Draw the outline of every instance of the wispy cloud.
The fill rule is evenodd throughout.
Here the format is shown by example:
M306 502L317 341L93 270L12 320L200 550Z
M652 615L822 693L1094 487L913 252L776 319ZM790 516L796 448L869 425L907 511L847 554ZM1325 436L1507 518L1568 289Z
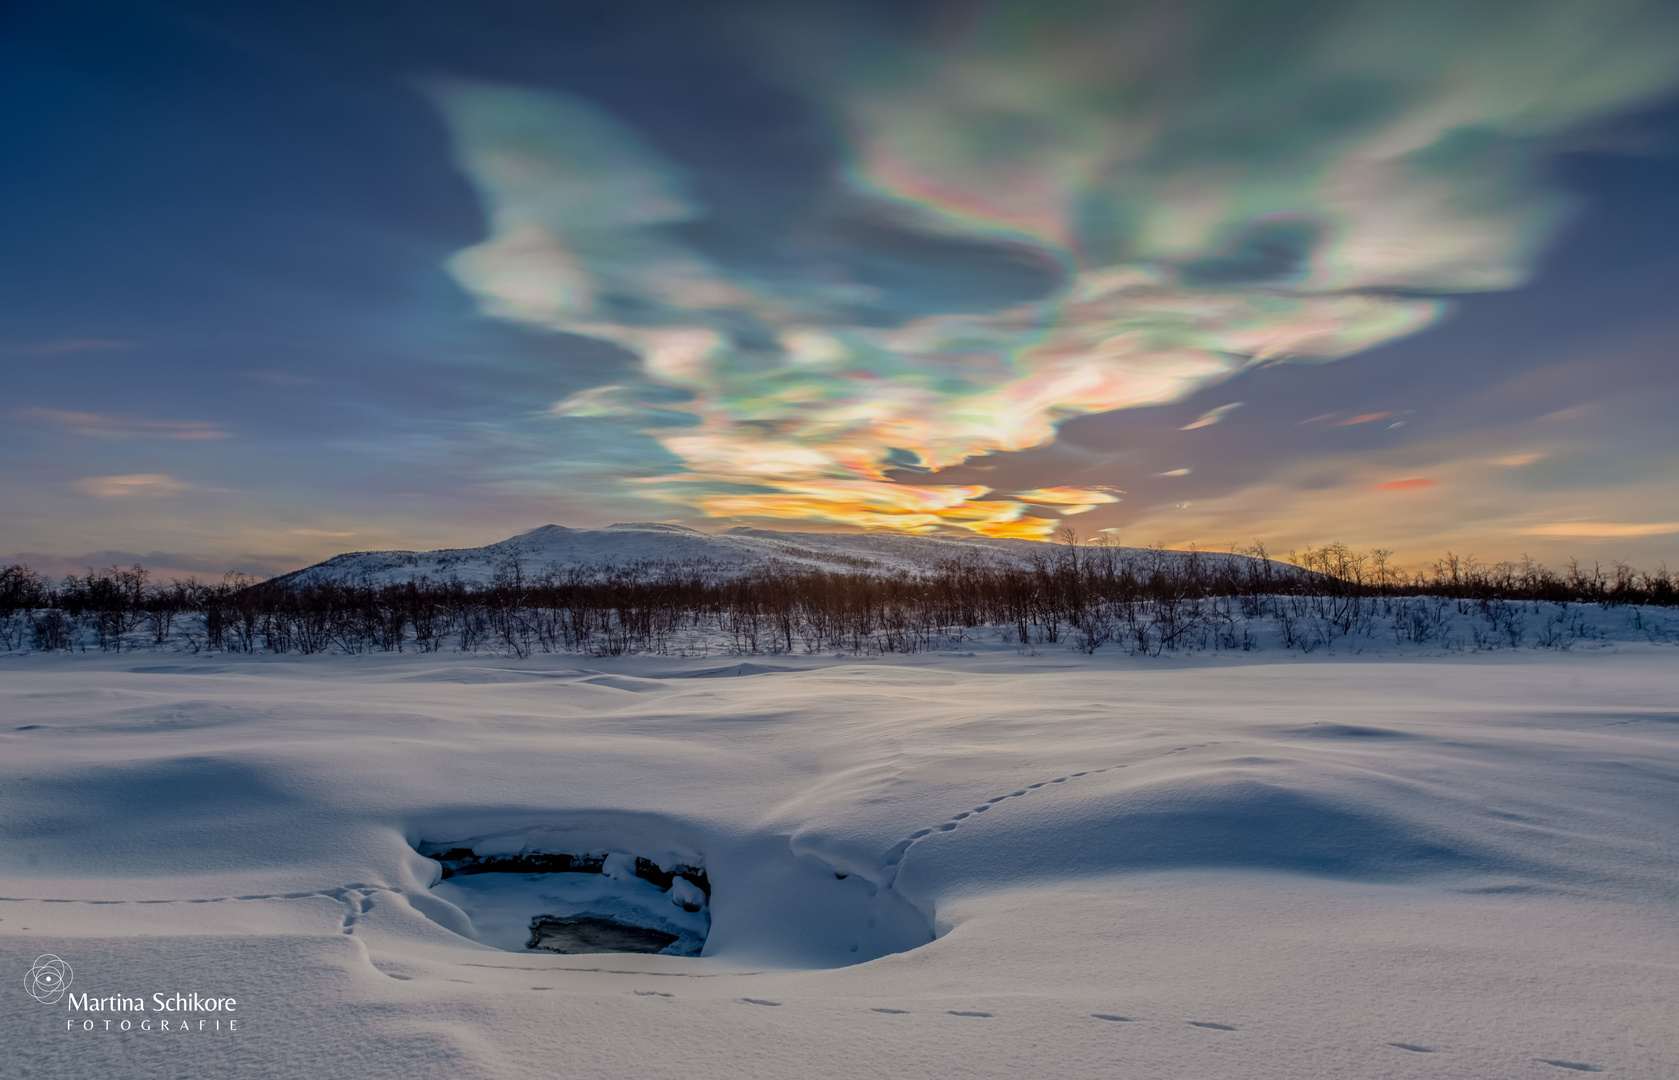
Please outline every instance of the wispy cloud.
M1231 412L1242 406L1243 402L1234 402L1209 410L1190 423L1180 428L1185 431L1199 429L1218 423Z
M219 424L206 421L165 421L119 415L40 408L25 408L14 411L14 415L23 420L54 427L83 437L106 439L134 439L155 438L191 441L212 440L232 437L231 433Z
M637 403L635 388L616 385L607 385L579 391L552 405L550 411L555 415L571 417L626 417L646 414L646 408Z
M1384 491L1395 491L1416 490L1438 486L1438 481L1432 478L1420 477L1412 477L1392 480L1372 485L1373 490Z
M1542 525L1521 529L1521 534L1541 536L1589 537L1603 538L1652 536L1679 533L1679 522L1649 523L1571 522Z
M115 498L163 496L181 493L192 489L192 485L163 474L130 474L113 476L87 477L74 481L74 488L84 494L98 498Z

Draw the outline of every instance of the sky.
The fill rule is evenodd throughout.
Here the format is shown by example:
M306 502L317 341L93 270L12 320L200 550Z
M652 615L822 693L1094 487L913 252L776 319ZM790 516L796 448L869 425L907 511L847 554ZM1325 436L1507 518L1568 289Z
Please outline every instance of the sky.
M1220 550L1261 539L1274 553L1335 539L1422 566L1441 555L1679 563L1679 3L1650 0L1267 0L765 3L101 2L19 0L0 11L0 555L53 573L136 559L169 574L277 573L347 550L476 546L538 526L665 520L698 528L873 529L1045 538L1070 525L1082 536Z

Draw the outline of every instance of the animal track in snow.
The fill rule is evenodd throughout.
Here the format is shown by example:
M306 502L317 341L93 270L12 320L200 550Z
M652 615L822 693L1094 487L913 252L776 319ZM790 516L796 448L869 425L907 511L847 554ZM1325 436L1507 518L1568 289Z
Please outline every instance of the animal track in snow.
M374 906L374 902L369 894L372 890L359 887L332 891L339 894L335 898L345 904L349 909L341 924L342 934L353 934L355 926L361 916L371 911Z
M109 904L129 904L216 903L232 901L248 901L326 898L344 902L351 893L398 892L402 890L388 886L354 883L348 885L309 892L296 892L281 894L254 894L206 898L185 898L130 900L87 900L71 898L35 898L0 896L0 902L78 903L94 905ZM370 899L364 911L372 907Z
M533 971L546 972L557 971L622 975L640 975L658 977L695 978L700 979L752 976L765 973L761 971L721 972L705 973L611 969L595 967L578 967L520 966L464 962L459 965L507 971Z
M946 821L936 826L917 830L894 846L887 854L885 865L888 869L888 889L895 881L896 873L904 855L913 843L935 833L951 833L964 822L1008 800L1026 796L1034 791L1058 784L1063 784L1071 779L1102 773L1126 766L1118 765L1072 773L1065 776L1035 783L1009 793L989 798L984 803L959 812Z
M251 894L204 898L125 900L58 898L31 898L0 896L0 902L26 902L99 905L142 904L205 904L237 902L313 899L328 899L346 905L347 911L340 924L340 931L345 934L352 934L360 917L372 911L375 906L373 894L381 891L399 893L400 889L364 883L353 884L310 892L297 892L281 894Z
M349 909L340 924L341 933L353 935L355 925L361 916L371 911L376 906L371 894L379 891L400 892L399 889L362 883L354 884L311 892L299 892L280 894L248 894L228 897L128 900L56 898L32 898L0 896L0 902L26 902L99 905L131 904L206 904L232 902L311 899L328 899L344 904Z
M425 974L416 969L408 967L402 963L385 958L369 956L369 964L377 971L389 978L396 981L414 981L417 974Z
M130 900L60 898L0 897L0 902L106 905L119 904L199 904L279 900L328 899L344 904L347 910L341 923L344 934L352 934L358 920L376 908L376 892L401 893L400 889L358 882L329 889L275 894L246 894L234 896ZM553 971L690 978L709 978L756 975L757 971L715 973L664 972L590 967L534 967L469 963L464 965L502 970ZM1112 766L1037 783L1008 794L993 797L987 803L956 815L936 829L921 829L911 835L910 842L938 831L953 831L959 823L997 804L1078 777L1105 772L1125 766ZM1561 1059L1535 1058L1537 1062L1565 1070L1584 1073L1603 1073L1604 1066ZM1397 1041L1385 1045L1412 1053L1429 1054L1437 1052L1433 1047ZM1237 1026L1208 1021L1186 1021L1190 1026L1219 1031L1237 1031ZM1089 1017L1107 1022L1132 1023L1138 1018L1113 1014L1093 1013ZM994 1018L994 1014L975 1010L947 1010L948 1015L969 1018ZM781 1002L742 996L739 1002L768 1007L781 1007ZM885 1015L908 1015L910 1010L874 1006L868 1011ZM674 998L675 994L649 990L632 990L634 996ZM412 981L412 976L384 972L399 981ZM551 991L553 986L532 986L531 991ZM445 979L450 982L472 985L467 979Z

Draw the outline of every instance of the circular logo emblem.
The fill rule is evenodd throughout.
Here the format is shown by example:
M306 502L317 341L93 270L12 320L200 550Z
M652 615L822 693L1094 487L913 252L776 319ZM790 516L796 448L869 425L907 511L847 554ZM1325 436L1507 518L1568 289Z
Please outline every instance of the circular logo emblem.
M45 1004L56 1004L62 997L73 980L73 972L70 964L52 953L39 956L27 973L25 983L26 991L37 1000Z

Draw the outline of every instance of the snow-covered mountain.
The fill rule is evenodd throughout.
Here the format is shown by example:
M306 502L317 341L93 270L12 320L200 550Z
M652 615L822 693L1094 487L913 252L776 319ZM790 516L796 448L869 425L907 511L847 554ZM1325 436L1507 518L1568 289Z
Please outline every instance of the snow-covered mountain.
M403 582L424 576L436 581L455 579L471 584L489 583L498 570L510 570L515 562L526 576L581 567L597 570L640 568L655 572L663 568L696 567L723 574L745 573L775 563L805 568L844 571L886 572L928 569L960 555L1001 560L1024 559L1053 547L1041 541L877 533L855 534L782 532L741 527L713 535L682 526L657 523L624 523L600 529L575 529L553 524L483 547L422 552L388 551L343 554L277 579L281 584L304 585L328 581Z

